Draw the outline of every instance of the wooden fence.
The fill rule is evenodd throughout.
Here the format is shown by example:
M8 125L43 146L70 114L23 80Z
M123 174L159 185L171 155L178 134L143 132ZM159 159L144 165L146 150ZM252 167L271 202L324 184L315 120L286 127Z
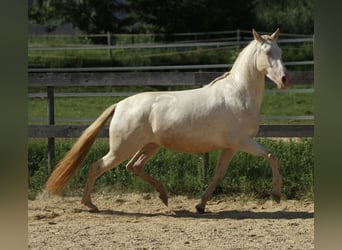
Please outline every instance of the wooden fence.
M28 125L28 136L32 138L48 138L48 163L50 172L53 164L55 145L54 147L55 138L75 138L80 136L82 132L87 126L81 125L55 125L54 104L54 99L55 95L54 90L57 87L74 86L187 86L197 85L201 86L208 83L220 75L222 75L222 72L184 72L178 71L162 72L156 71L150 72L116 72L100 70L87 71L71 69L59 69L57 72L50 69L29 69L28 78L28 87L46 87L47 91L48 107L48 125ZM313 137L314 125L261 125L257 137ZM292 84L314 84L314 78L313 71L305 72L302 71L298 72L291 72L292 80ZM108 125L99 133L99 137L108 137ZM270 83L267 79L266 84Z

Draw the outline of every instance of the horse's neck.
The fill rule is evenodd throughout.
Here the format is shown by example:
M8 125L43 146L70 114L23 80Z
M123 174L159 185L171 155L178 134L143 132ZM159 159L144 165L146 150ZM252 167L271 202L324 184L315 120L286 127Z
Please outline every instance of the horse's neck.
M263 73L259 72L256 68L254 64L254 55L253 51L244 51L245 54L240 54L240 55L235 62L232 68L229 76L231 82L240 94L240 97L245 99L243 101L251 108L256 112L260 111L264 91L265 81L265 77Z

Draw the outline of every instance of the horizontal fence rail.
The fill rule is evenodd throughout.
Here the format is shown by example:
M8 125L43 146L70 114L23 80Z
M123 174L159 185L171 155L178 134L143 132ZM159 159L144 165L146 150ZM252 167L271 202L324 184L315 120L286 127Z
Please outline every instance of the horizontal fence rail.
M178 72L176 71L164 72L99 72L95 71L91 72L62 72L64 71L54 72L34 71L30 70L28 76L28 83L30 87L55 86L63 87L61 86L168 86L172 85L177 86L204 85L209 83L217 77L222 75L224 72ZM314 75L312 71L290 71L291 80L291 84L313 84L314 80ZM272 82L266 77L266 84L270 84Z
M86 67L82 68L32 68L28 69L28 73L38 73L49 72L53 73L62 72L122 72L129 71L127 72L146 71L161 71L166 72L164 71L187 70L199 70L216 69L227 70L231 68L234 64L205 64L201 65L176 65L154 66L129 66L107 67L92 67L90 68ZM314 65L314 61L296 61L294 62L284 62L284 65L288 66L305 65Z
M76 37L84 38L97 37L107 38L108 36L116 38L117 37L164 37L164 34L158 33L126 33L114 34L107 32L108 33L96 34L83 34L79 33L69 34L53 34L49 33L45 34L32 34L33 37L56 38L66 38L71 36ZM233 30L202 32L198 32L176 33L172 33L168 35L171 37L198 37L203 36L207 37L208 35L212 36L219 35L232 35L231 37L235 38L239 36L244 35L242 36L248 35L252 38L253 34L251 30L235 29L237 30ZM300 34L286 33L281 32L281 37L286 37L291 38L289 37L300 38L312 38L313 35L304 34ZM258 31L259 34L269 34L269 32L263 31Z
M48 138L52 137L57 138L75 138L79 137L82 133L89 125L30 125L28 129L28 136L36 138ZM259 132L256 137L313 137L314 131L314 125L260 125ZM97 137L103 138L107 138L109 133L108 126L103 127Z
M213 47L223 47L232 46L230 47L237 46L246 45L250 43L250 41L229 41L225 42L193 42L191 43L187 42L183 43L179 42L175 43L167 43L159 44L155 43L147 44L133 44L111 45L82 45L63 47L37 47L29 46L28 49L30 51L54 51L61 50L65 51L70 50L96 50L119 49L154 49L177 48L185 48L194 47L198 48ZM308 42L312 43L314 41L313 38L292 38L288 39L278 39L276 43L299 43Z
M55 97L126 97L134 95L139 93L141 92L84 92L82 93L55 93ZM289 93L311 93L315 92L313 88L309 88L307 89L288 89L284 90L272 89L267 89L263 92L268 93L284 93L282 94ZM47 93L28 93L28 97L31 98L47 98Z
M290 116L292 115L284 116L278 116L274 115L276 116L260 116L261 120L268 120L266 121L274 120L281 121L279 120L287 121L292 120L292 121L296 120L300 121L307 120L313 120L315 116L311 115L296 115ZM96 118L55 118L55 122L63 122L65 123L70 122L75 122L88 123L88 124L92 123L95 119ZM28 121L32 122L44 122L48 120L45 118L37 117L39 118L33 118Z

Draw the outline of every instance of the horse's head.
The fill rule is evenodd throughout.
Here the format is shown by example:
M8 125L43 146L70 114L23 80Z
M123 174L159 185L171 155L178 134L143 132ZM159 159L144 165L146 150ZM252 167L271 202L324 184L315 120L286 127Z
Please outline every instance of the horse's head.
M271 36L265 35L259 35L253 28L253 35L255 40L261 44L261 46L257 53L255 61L257 69L261 72L264 72L266 76L276 83L279 89L284 89L288 87L289 83L289 75L282 61L281 49L278 46L276 42L279 34L279 27Z

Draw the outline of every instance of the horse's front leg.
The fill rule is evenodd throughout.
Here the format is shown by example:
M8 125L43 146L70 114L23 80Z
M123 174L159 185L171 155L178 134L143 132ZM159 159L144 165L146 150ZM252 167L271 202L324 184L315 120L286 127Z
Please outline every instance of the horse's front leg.
M211 196L217 185L221 182L225 175L227 171L230 162L233 157L235 150L231 149L223 149L221 153L220 157L217 164L214 177L212 181L202 196L201 201L197 206L196 204L196 208L199 213L204 213L205 211L205 207L207 202L211 197Z
M265 158L269 162L272 169L272 173L273 177L272 182L273 186L272 195L275 201L279 204L281 196L282 178L279 172L278 165L278 161L276 156L270 151L262 146L261 145L250 138L247 138L241 146L240 144L239 150L258 156L261 156Z

